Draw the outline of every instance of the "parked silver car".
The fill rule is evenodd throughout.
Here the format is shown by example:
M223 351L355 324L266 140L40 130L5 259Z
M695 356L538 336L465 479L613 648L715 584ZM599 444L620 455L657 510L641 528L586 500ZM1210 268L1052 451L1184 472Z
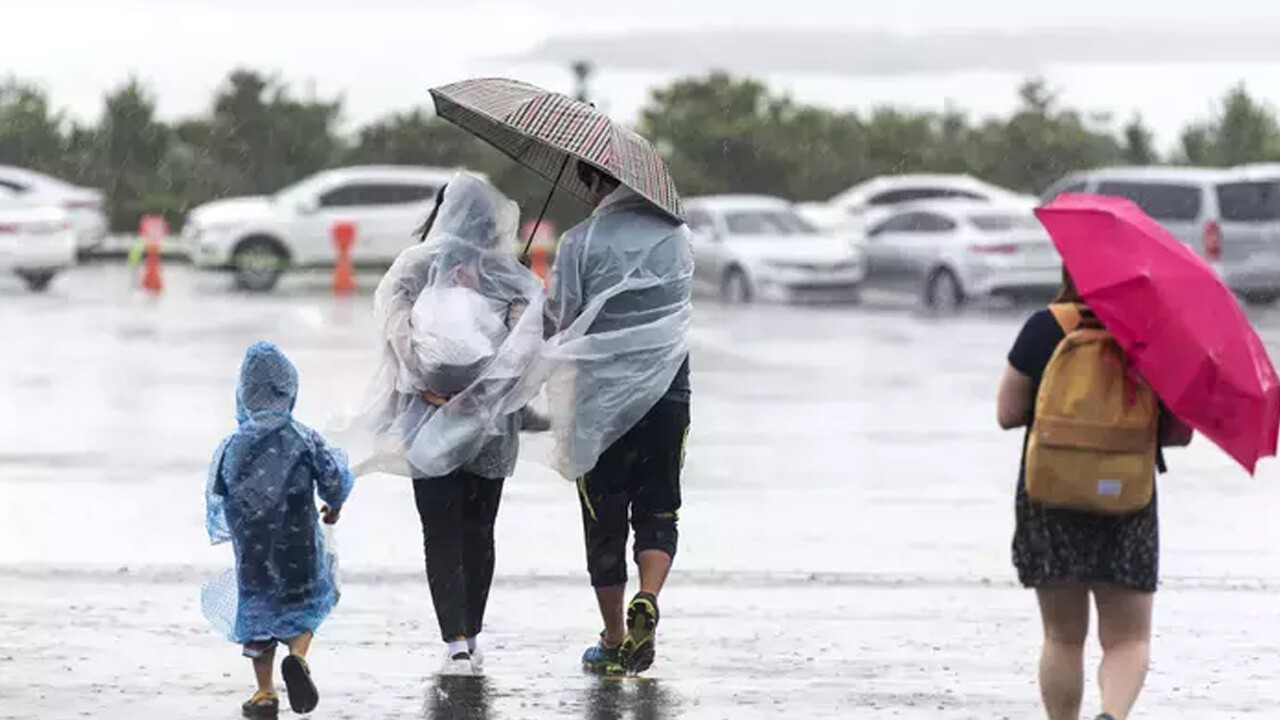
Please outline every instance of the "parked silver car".
M1050 294L1061 284L1061 261L1048 235L1025 202L1002 203L934 200L898 205L890 215L869 229L863 247L869 270L864 285L869 289L896 290L918 295L927 306L941 310L951 310L976 297L1002 296L1014 299Z
M1125 167L1100 169L1071 174L1049 188L1041 199L1048 202L1061 193L1082 192L1128 198L1213 265L1225 283L1250 304L1270 304L1280 299L1280 165L1256 165L1229 169L1153 167Z
M811 299L856 299L858 287L865 274L865 266L860 252L846 239L836 234L821 231L798 214L790 202L774 197L721 195L690 198L684 202L686 218L692 231L696 278L703 284L715 287L726 302L749 302L756 299L792 300Z

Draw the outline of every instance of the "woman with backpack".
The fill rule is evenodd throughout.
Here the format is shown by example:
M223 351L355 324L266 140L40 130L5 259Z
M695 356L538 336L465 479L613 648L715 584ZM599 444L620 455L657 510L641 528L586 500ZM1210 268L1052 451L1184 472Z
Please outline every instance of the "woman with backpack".
M1039 673L1042 700L1050 720L1079 720L1084 686L1084 647L1089 628L1091 595L1097 608L1103 657L1099 671L1102 707L1098 720L1126 720L1142 688L1148 670L1153 596L1157 585L1159 549L1155 475L1164 466L1160 446L1185 446L1191 441L1192 430L1168 412L1128 363L1123 352L1085 305L1064 268L1063 287L1050 308L1036 312L1025 322L1010 352L998 393L998 422L1003 429L1027 428L1015 504L1016 526L1011 553L1021 584L1036 591L1045 634Z

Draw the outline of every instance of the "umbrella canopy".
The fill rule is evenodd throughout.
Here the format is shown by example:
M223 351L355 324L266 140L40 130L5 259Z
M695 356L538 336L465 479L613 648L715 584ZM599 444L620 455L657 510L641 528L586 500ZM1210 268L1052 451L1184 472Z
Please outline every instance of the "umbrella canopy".
M515 80L496 78L483 78L463 81L432 89L437 115L482 139L520 163L582 200L589 200L590 192L569 163L581 159L612 176L679 221L684 217L679 195L660 154L647 140L592 107L570 97Z
M1260 457L1275 455L1280 424L1280 380L1264 346L1234 296L1205 261L1127 199L1067 193L1035 212L1050 234L1082 298L1107 327L1139 371L1171 411L1223 449L1252 474Z

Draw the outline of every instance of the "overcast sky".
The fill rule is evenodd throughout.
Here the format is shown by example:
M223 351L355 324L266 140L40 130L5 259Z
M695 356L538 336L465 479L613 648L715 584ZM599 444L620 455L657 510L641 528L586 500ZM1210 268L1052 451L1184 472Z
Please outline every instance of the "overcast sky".
M654 85L711 65L756 72L803 100L856 110L887 103L937 110L949 103L980 115L1006 111L1014 102L1013 90L1023 76L1042 71L1070 102L1125 117L1140 109L1168 143L1181 123L1209 113L1213 99L1234 82L1245 79L1257 94L1280 99L1280 56L1224 55L1218 63L1203 62L1204 56L1248 46L1266 50L1269 44L1251 28L1280 28L1280 4L1270 0L1218 0L1210 4L1145 0L1076 0L1067 4L1023 0L786 0L650 0L636 4L527 0L2 0L6 33L0 48L0 69L42 83L61 107L82 118L97 115L103 93L132 73L155 88L165 117L200 113L219 80L237 64L273 71L321 94L346 96L348 121L354 123L426 102L427 87L472 75L512 75L556 89L569 89L571 80L562 60L587 48L605 58L594 89L603 106L625 119L632 119ZM949 31L957 46L926 40L923 46L949 58L946 67L908 67L914 74L884 73L903 66L862 34L861 65L843 56L823 73L783 61L771 64L762 39L736 45L762 46L755 54L730 53L723 30L777 31L776 58L787 59L788 30L880 32L901 51L902 37ZM1087 64L1059 54L1041 58L1012 44L999 63L981 62L962 46L984 47L981 32L1033 33L1030 48L1042 46L1043 30L1121 29L1129 27L1148 33L1127 46L1123 34L1108 36L1109 53L1126 55L1115 62ZM682 52L680 32L716 29L720 44L702 43L703 55ZM1216 39L1159 41L1152 28L1208 28ZM636 50L655 32L675 43L655 48L651 67ZM1133 64L1145 47L1165 49L1148 64ZM927 54L908 44L904 61L907 66ZM1168 65L1180 56L1168 47L1187 47L1189 61ZM630 41L590 45L602 36ZM1071 52L1076 42L1068 35L1061 45ZM817 60L836 53L809 53Z

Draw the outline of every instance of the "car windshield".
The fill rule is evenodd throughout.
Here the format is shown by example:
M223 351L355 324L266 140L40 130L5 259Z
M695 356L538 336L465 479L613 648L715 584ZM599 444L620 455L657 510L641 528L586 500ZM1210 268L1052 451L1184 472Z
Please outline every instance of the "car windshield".
M729 234L749 236L756 235L788 235L813 234L818 232L817 227L791 210L745 210L725 213L725 221Z
M323 182L324 174L310 176L279 191L273 197L273 201L282 205L296 205L301 201L314 195L319 185Z
M995 233L1016 230L1024 230L1041 229L1041 225L1034 215L1028 214L997 214L985 213L968 216L970 223L983 232Z

